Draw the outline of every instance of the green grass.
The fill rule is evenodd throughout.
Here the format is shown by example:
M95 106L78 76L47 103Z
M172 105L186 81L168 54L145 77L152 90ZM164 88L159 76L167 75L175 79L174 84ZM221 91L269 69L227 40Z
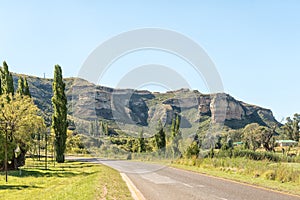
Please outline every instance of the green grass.
M242 158L237 158L231 159L206 159L202 160L184 159L176 161L171 164L172 167L183 169L214 176L237 181L263 187L296 195L300 195L300 167L299 163L274 163L266 161L257 161L249 160Z
M118 172L115 170L103 165L97 164L78 162L73 162L69 161L65 163L50 167L46 170L42 169L43 163L33 162L30 160L24 168L19 171L9 171L8 183L5 183L5 177L3 172L1 173L0 180L0 193L1 199L10 200L16 199L21 200L35 199L38 200L59 200L70 199L74 200L111 199L132 199L131 195L125 183Z

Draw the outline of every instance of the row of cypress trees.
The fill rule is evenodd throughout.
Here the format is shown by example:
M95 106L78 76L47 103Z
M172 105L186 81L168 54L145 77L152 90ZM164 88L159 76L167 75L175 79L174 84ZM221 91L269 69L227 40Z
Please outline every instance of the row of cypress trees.
M62 71L61 67L59 65L55 65L54 74L54 78L52 88L53 92L52 103L53 107L52 124L52 128L55 134L55 141L56 161L60 163L64 162L65 158L64 154L66 149L67 127L67 98L65 94L65 84L63 80ZM14 95L15 92L14 87L13 76L11 72L9 72L8 66L5 60L1 69L0 70L0 95L5 94L9 95L10 94ZM26 77L19 77L18 82L18 86L15 93L26 96L31 97L28 83Z
M5 94L10 94L14 95L14 86L12 73L10 72L9 71L7 63L4 60L3 65L3 66L1 70L1 74L0 78L1 84L0 91L0 95ZM18 83L18 87L16 91L16 92L21 95L26 95L30 97L31 97L28 84L26 77L19 77Z

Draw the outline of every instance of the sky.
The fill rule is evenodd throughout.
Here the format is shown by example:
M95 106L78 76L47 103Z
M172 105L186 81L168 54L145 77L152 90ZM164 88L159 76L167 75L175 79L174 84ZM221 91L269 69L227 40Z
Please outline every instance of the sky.
M55 63L62 66L64 77L76 77L87 58L102 43L119 34L129 31L142 28L160 28L174 31L186 36L201 46L213 62L221 78L225 92L242 101L271 109L278 121L300 111L299 75L300 71L300 2L296 0L251 0L239 1L235 0L221 1L145 1L113 1L35 1L31 0L25 1L0 1L0 61L7 61L11 71L41 77L52 77ZM125 55L114 61L98 83L107 86L116 87L121 78L137 66L152 63L165 65L182 75L193 88L205 93L209 92L204 80L194 72L191 65L178 56L158 50L141 50ZM158 90L168 89L158 85L148 85L147 89Z

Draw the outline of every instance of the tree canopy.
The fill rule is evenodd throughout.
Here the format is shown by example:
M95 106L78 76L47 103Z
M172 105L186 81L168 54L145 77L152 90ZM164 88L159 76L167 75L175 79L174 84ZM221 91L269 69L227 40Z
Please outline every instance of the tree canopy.
M44 128L44 121L41 117L37 115L38 109L34 104L32 100L28 97L23 97L18 94L14 95L10 94L8 95L8 99L6 95L1 95L0 98L1 111L0 112L0 128L1 126L0 137L1 143L5 142L5 134L9 135L9 145L8 151L9 161L11 161L11 168L15 169L25 164L25 155L29 148L32 140L32 135ZM0 161L2 167L4 163L4 145L0 145ZM19 149L17 156L15 156L15 149Z

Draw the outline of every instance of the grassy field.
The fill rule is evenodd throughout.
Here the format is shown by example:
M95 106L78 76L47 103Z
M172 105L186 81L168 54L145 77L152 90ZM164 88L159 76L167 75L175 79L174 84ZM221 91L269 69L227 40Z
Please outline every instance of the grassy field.
M19 171L13 171L9 172L8 183L5 183L5 177L3 172L1 173L0 180L0 193L1 199L10 200L18 199L19 200L26 200L30 199L43 200L71 200L114 199L132 199L131 195L125 183L118 172L110 168L103 165L97 164L67 161L66 163L51 166L46 170L43 169L43 164L36 161L28 160L25 167Z
M201 161L197 161L190 159L184 159L176 161L171 164L172 167L183 169L205 174L241 182L263 187L296 195L300 195L300 163L274 163L266 161L257 161L249 160L242 158L231 159L227 159L206 159Z

